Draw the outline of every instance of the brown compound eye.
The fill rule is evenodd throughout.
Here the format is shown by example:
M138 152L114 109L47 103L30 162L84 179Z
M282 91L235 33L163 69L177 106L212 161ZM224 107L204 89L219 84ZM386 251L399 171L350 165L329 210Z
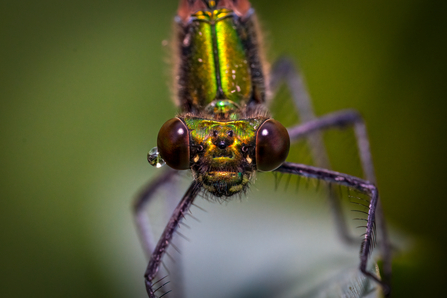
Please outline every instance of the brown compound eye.
M257 169L261 171L272 171L279 167L287 158L290 146L290 139L286 128L279 122L273 119L269 119L262 124L257 131L256 140L256 161Z
M159 132L157 140L157 146L161 157L163 158L167 165L176 170L182 170L189 169L190 165L189 131L184 123L179 118L173 118L164 123Z

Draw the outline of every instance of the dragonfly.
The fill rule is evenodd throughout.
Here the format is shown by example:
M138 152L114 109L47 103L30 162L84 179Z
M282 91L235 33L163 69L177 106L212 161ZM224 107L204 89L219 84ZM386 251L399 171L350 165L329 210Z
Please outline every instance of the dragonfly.
M365 122L356 110L344 110L317 117L314 112L301 75L290 59L282 58L268 69L262 47L262 40L255 12L248 0L180 0L175 22L175 71L176 103L181 113L164 123L158 133L157 146L148 153L148 162L159 169L166 164L169 168L149 184L136 199L134 206L135 223L144 249L150 259L144 277L148 298L162 297L168 294L163 288L166 283L159 271L163 259L177 229L197 197L202 195L219 200L228 200L245 195L257 172L275 172L311 178L326 182L330 185L341 185L365 194L369 199L360 251L359 270L368 278L379 284L385 296L390 294L389 278L391 274L391 251L378 193ZM330 169L322 137L323 132L334 128L354 130L363 171L363 178L337 172ZM168 188L182 170L191 170L193 180L172 214L156 245L150 230L146 208L159 189ZM288 88L300 118L300 123L287 129L278 121L273 118L269 110L272 96L283 82ZM286 161L291 144L303 139L309 142L314 162L312 166ZM367 264L375 243L375 230L376 222L381 236L380 245L383 262L383 279L367 268ZM351 240L339 208L333 208L339 233L347 242ZM339 206L339 197L329 188L329 200L332 205Z

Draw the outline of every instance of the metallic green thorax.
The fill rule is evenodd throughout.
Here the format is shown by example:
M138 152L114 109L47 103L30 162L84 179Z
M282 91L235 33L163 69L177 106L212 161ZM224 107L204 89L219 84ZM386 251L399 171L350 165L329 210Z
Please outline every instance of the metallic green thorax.
M216 99L226 99L243 106L251 101L264 102L264 95L263 78L258 56L255 48L256 42L256 36L253 21L250 14L244 21L231 10L221 8L201 11L192 14L188 24L180 24L181 28L179 33L180 41L180 46L179 97L182 108L185 112L199 111Z
M251 91L251 82L250 71L242 42L240 37L233 23L233 12L225 9L210 11L200 11L193 15L194 21L194 26L192 26L191 43L195 45L200 45L192 49L189 61L191 80L187 87L191 93L194 104L203 106L217 98L226 98L235 101L236 103L249 98Z

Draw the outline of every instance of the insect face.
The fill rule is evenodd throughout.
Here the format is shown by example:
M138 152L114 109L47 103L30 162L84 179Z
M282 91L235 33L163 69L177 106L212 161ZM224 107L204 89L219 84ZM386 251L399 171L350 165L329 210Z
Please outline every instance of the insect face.
M185 117L184 120L190 130L191 156L191 169L196 180L200 181L206 190L218 197L229 197L241 191L246 188L256 169L255 158L255 152L256 132L260 125L265 119L252 119L232 121L219 121Z
M283 163L287 156L290 143L287 131L279 122L263 117L230 121L221 121L188 116L170 119L160 129L157 143L161 156L171 168L180 170L190 168L196 180L202 183L205 189L217 197L229 197L245 189L252 178L256 170L267 171L273 170Z

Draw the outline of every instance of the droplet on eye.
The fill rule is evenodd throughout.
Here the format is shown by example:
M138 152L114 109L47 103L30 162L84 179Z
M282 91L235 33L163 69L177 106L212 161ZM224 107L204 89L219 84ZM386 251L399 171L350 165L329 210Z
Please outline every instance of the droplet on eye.
M160 155L169 167L178 170L185 170L189 168L190 164L189 132L185 124L178 118L174 118L167 121L160 129L157 139L157 147Z
M153 166L157 168L160 168L166 164L166 163L163 159L159 154L158 149L159 148L155 147L148 152L147 159L149 163Z

